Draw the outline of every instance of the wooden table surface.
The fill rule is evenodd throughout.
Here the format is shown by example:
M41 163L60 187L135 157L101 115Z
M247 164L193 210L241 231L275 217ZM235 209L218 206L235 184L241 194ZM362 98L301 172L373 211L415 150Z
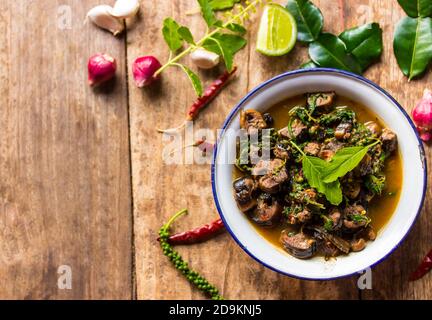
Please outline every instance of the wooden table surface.
M183 74L174 69L164 74L159 84L140 91L131 80L131 63L137 56L151 54L164 61L168 58L168 51L160 32L163 19L169 16L190 27L197 37L204 31L200 15L185 15L197 5L191 0L141 1L140 17L128 23L128 33L116 38L92 25L83 23L86 12L102 0L3 0L0 5L0 126L2 133L0 141L0 299L200 299L205 298L171 267L155 240L160 225L179 208L188 207L191 213L175 225L179 231L207 222L218 217L212 198L209 165L165 165L162 160L162 149L166 144L154 127L168 127L178 123L195 96ZM407 281L408 276L432 245L431 194L429 189L425 207L407 239L388 259L373 268L373 290L357 289L357 277L322 282L302 281L279 275L254 261L226 234L200 245L178 248L186 259L220 289L227 299L432 299L432 273L413 284ZM314 0L325 16L325 30L335 33L366 22L378 21L384 32L384 51L381 61L366 72L365 76L385 88L409 111L432 80L430 69L423 78L409 83L398 68L392 49L394 25L405 15L395 0ZM295 69L306 60L306 47L299 44L285 57L267 58L254 50L259 14L249 23L248 46L237 55L238 75L196 122L196 127L218 129L231 108L250 90L263 81L283 72ZM118 60L117 80L101 89L93 90L86 83L86 64L88 57L97 52L108 52ZM60 265L71 266L72 289L59 289L57 284ZM218 74L218 70L200 73L208 82ZM426 147L429 166L432 152Z

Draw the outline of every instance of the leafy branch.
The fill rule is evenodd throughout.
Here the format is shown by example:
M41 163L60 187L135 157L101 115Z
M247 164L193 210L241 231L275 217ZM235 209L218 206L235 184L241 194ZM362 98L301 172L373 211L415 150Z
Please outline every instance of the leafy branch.
M319 192L325 195L329 202L334 205L338 205L343 201L342 191L339 179L358 166L369 150L381 141L378 140L373 143L366 146L347 147L339 150L333 157L330 162L328 162L320 158L311 156L307 156L303 150L298 145L292 141L290 143L299 151L302 156L302 170L310 186L314 188Z
M155 77L169 67L174 66L180 67L187 75L191 81L198 96L202 96L202 86L201 81L197 75L190 69L179 63L180 60L197 48L202 48L215 53L222 57L228 71L233 70L233 59L235 54L246 45L247 41L242 36L246 31L244 25L244 21L248 19L251 12L256 12L257 6L262 4L265 0L246 1L245 5L239 4L234 4L239 1L197 0L200 7L201 14L207 25L207 32L200 40L195 41L191 32L186 26L181 26L173 18L165 18L162 31L164 39L168 46L171 52L170 57L167 62L158 69L154 75ZM230 5L234 7L232 12L227 12L228 20L224 22L216 17L215 11L225 7L229 9ZM184 50L177 54L185 41L188 45Z

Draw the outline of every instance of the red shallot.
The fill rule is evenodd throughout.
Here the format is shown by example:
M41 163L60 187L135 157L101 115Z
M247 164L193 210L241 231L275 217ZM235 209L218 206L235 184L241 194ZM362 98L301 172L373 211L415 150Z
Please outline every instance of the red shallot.
M132 68L133 75L136 85L141 88L150 84L158 78L155 73L161 66L160 62L153 56L144 56L142 57L138 57L134 62Z
M88 81L90 86L94 86L107 81L113 78L115 74L117 66L114 58L107 54L96 54L89 58L88 65Z
M413 108L412 115L413 119L417 126L418 132L419 130L420 138L424 141L429 141L432 137L432 93L429 89L425 89L422 99L418 103L414 109Z

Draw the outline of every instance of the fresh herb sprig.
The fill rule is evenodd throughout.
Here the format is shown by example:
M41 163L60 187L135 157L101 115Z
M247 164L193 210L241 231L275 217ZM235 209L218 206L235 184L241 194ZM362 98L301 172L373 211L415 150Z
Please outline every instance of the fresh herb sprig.
M309 44L309 54L311 61L304 63L301 68L330 67L350 71L359 74L364 71L379 58L383 50L382 31L378 23L370 23L344 31L338 36L328 33L322 33L324 21L321 11L310 0L289 0L286 7L295 18L298 26L298 40Z
M338 180L330 183L325 183L322 179L322 174L329 165L327 162L317 157L307 156L301 148L295 143L291 140L291 144L299 151L302 156L302 165L303 173L308 181L309 185L314 188L319 192L325 195L325 196L330 203L334 205L338 205L343 201L342 191Z
M339 179L358 166L371 147L381 142L377 140L377 141L366 146L348 147L338 150L329 163L324 160L317 157L307 156L304 152L295 142L291 141L290 142L300 153L302 156L302 169L304 174L308 181L309 185L324 195L331 204L338 205L343 201L342 191Z
M194 285L200 290L211 297L211 299L216 300L223 300L223 297L219 293L218 289L213 285L208 282L209 281L195 271L193 271L183 259L178 252L174 250L172 246L169 242L170 232L170 226L176 219L182 215L187 213L187 209L183 209L175 214L167 223L163 225L159 231L159 242L163 251L164 255L168 257L171 262L175 267L178 270L187 278L190 283Z
M344 176L358 166L369 150L370 148L381 142L378 140L373 143L366 146L362 146L348 147L338 150L331 160L328 164L323 170L321 174L322 180L326 183L330 183L335 181L339 178Z
M164 39L170 50L170 56L167 62L163 65L155 72L154 77L156 77L167 68L173 66L180 67L186 74L190 80L198 97L203 94L203 87L200 79L191 69L178 62L184 57L197 48L202 48L220 55L223 59L226 67L229 72L233 69L233 60L236 53L246 45L247 41L243 36L246 31L244 25L244 21L248 19L251 13L256 11L257 6L265 2L265 0L246 1L245 6L234 1L225 2L212 0L197 0L200 7L201 14L207 25L207 32L200 40L195 41L192 33L188 27L181 25L171 18L166 18L163 23L162 31ZM216 18L215 11L220 9L225 4L226 8L234 7L232 11L227 14L228 18L226 22ZM178 52L186 42L187 46L184 50L179 53Z

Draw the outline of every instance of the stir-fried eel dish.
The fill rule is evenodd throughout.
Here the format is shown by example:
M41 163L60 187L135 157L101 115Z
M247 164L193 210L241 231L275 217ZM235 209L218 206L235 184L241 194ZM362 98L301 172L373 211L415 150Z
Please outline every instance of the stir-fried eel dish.
M240 117L240 125L250 139L253 134L258 135L258 142L238 143L235 179L233 183L233 193L239 209L248 216L257 229L270 230L261 234L276 235L278 244L295 258L306 259L318 255L330 258L363 250L369 241L375 240L377 231L374 227L373 217L370 213L375 204L388 197L394 196L395 191L390 192L387 186L389 177L387 172L394 172L387 167L396 165L394 158L398 158L396 134L381 124L378 120L361 122L358 111L349 106L338 106L335 102L337 98L335 92L306 93L301 104L285 110L287 115L283 127L275 128L275 116L271 111L263 114L254 110L242 110ZM266 134L270 150L264 158L265 139Z

